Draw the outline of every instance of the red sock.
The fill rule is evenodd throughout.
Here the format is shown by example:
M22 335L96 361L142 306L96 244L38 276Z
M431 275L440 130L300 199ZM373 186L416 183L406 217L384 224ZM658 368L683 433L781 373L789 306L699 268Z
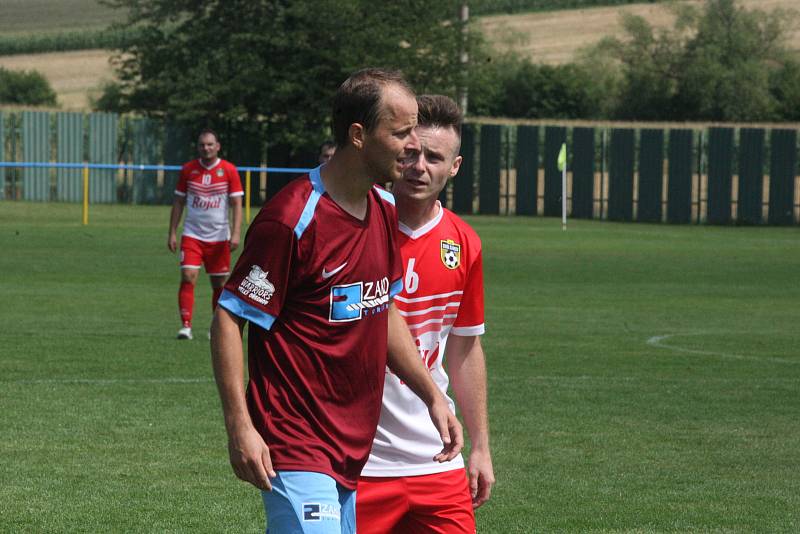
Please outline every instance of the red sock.
M179 288L178 296L179 310L182 322L184 327L191 327L194 299L194 285L191 283L182 281Z
M223 290L222 286L218 288L212 288L213 292L212 297L212 313L216 308L217 304Z

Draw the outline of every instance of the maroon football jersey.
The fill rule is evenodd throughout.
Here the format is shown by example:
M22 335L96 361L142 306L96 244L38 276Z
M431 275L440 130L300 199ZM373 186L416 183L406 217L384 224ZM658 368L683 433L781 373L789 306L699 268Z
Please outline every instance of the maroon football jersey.
M392 297L402 289L402 266L398 243L397 218L392 195L377 187L370 190L366 215L362 221L345 212L326 194L317 167L308 176L292 181L264 206L246 234L244 249L218 303L231 312L250 321L248 348L249 369L248 402L251 419L269 447L275 469L321 472L329 475L352 490L367 458L380 414L387 349L388 306Z

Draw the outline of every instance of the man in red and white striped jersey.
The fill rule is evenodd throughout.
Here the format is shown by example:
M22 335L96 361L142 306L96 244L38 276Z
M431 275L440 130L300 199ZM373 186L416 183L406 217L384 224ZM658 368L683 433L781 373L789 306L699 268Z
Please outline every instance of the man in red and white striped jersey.
M417 132L422 149L415 161L393 185L399 219L401 255L405 272L403 289L395 298L398 310L407 323L423 360L441 391L446 395L450 381L469 434L471 447L466 474L461 456L445 464L433 460L442 447L442 442L427 413L427 408L396 375L386 371L381 417L369 459L359 479L357 498L358 533L475 533L474 509L488 500L494 480L489 444L486 402L486 370L480 335L484 333L484 310L481 241L473 229L436 200L449 179L457 174L461 161L459 154L462 116L458 106L446 96L418 96L419 111ZM453 400L448 397L451 410L455 411Z
M208 129L201 131L198 140L199 158L182 165L171 213L167 247L172 252L177 251L177 229L185 206L187 210L180 246L181 281L178 296L179 311L182 325L177 335L178 339L192 339L192 320L194 301L194 289L201 266L205 266L212 286L212 310L215 308L230 269L231 251L238 247L240 240L243 189L237 169L233 164L217 157L221 147L216 133ZM233 213L233 232L229 225L229 204Z

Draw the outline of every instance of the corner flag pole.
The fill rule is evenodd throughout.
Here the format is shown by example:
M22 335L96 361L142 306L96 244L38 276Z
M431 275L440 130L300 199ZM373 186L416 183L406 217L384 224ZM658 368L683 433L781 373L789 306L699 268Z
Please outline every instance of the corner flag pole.
M567 222L567 184L566 173L567 169L566 162L566 143L563 143L559 152L557 161L558 169L562 171L562 230L566 230Z

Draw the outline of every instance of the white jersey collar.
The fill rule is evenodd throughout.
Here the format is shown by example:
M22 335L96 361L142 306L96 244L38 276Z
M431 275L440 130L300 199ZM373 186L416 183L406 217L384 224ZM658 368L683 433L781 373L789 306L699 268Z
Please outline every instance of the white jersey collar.
M220 162L220 158L218 158L214 161L212 165L208 166L206 166L203 162L201 158L197 158L200 165L201 166L207 170L210 170L217 166Z
M399 230L411 238L416 239L426 234L436 227L442 219L444 212L444 210L439 200L436 200L436 207L438 211L434 218L416 230L413 230L402 222L399 222Z

